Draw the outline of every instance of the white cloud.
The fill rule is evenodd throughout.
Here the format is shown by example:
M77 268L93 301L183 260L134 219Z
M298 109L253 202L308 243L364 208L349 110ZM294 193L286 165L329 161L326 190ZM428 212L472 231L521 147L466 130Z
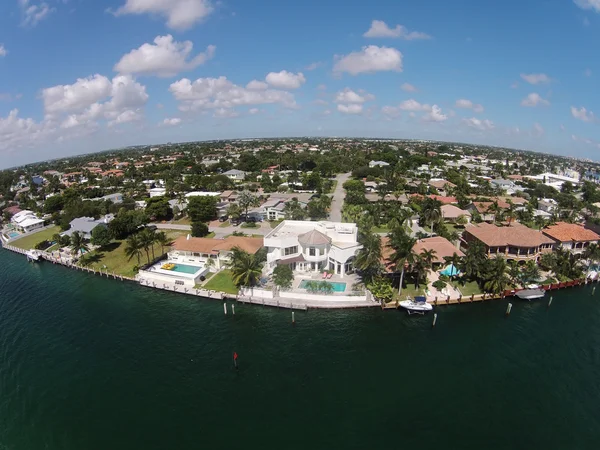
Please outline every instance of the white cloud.
M268 88L268 84L264 82L256 80L252 80L246 85L246 89L251 90L267 90Z
M414 32L416 31L409 32L407 28L401 25L397 25L393 28L390 28L384 21L378 20L373 20L370 29L362 35L365 37L372 38L398 38L406 40L431 39L431 36L422 32Z
M190 41L176 42L170 34L165 36L157 36L154 40L154 44L146 43L139 47L124 55L114 67L114 71L125 74L132 74L155 75L162 77L169 77L177 75L180 72L192 70L212 58L217 47L211 45L207 47L206 51L190 58L193 50L193 43Z
M167 21L167 26L172 29L183 30L189 29L195 24L201 21L211 14L214 9L210 0L126 0L126 3L115 12L115 15L136 14L147 14L160 15L166 17Z
M583 74L584 74L584 76L588 77L592 76L592 70L588 68L588 69L585 70Z
M178 125L182 122L181 118L173 117L175 118L165 118L162 124L166 126L174 126Z
M111 80L98 74L92 77L79 79L73 85L60 85L44 89L42 93L46 115L46 120L52 123L62 119L61 128L69 128L93 125L99 120L106 120L110 126L139 120L143 117L141 108L146 104L148 97L145 86L141 85L128 75L120 75L115 77Z
M542 98L539 94L535 93L531 93L521 101L521 105L524 106L528 107L545 106L549 106L550 102L547 100Z
M392 106L384 106L381 108L381 112L389 119L398 117L401 113L400 108Z
M323 64L320 62L314 62L305 67L305 70L310 71L314 70L320 67Z
M550 82L552 80L547 75L542 73L536 74L523 74L523 73L520 75L522 79L529 83L534 85L541 84L545 84Z
M239 116L239 112L229 108L218 108L213 112L213 117L218 118L233 118Z
M471 100L465 99L460 99L455 102L455 105L457 108L470 109L477 113L481 113L485 110L481 104L474 104Z
M592 111L588 111L585 107L577 108L573 106L571 106L571 113L573 117L584 122L594 122L597 120L593 112Z
M340 112L348 114L358 114L362 113L363 108L363 104L358 104L354 103L356 104L338 104L336 109Z
M51 13L55 11L55 8L51 7L45 2L41 2L38 4L34 4L29 0L18 0L19 5L21 9L21 13L22 17L21 25L25 27L34 27L40 22L48 17Z
M7 51L3 44L0 44L0 57L2 57L6 56L8 52Z
M335 61L333 72L339 74L346 72L355 75L362 73L372 73L380 71L391 71L402 72L402 62L403 56L401 52L394 48L386 47L380 47L373 45L363 47L361 51L351 53L347 55L337 55L334 57Z
M590 10L591 9L597 11L595 12L600 12L600 0L574 0L574 3L581 8L586 10Z
M493 122L489 120L485 119L485 120L478 119L473 117L474 118L467 119L463 119L463 123L464 123L469 127L482 131L492 130L495 126Z
M342 91L341 91L336 94L335 103L363 103L374 99L374 96L368 93L362 91L356 92L347 87Z
M442 122L447 120L448 116L442 113L442 112L441 108L437 105L434 104L431 108L430 112L423 116L424 121L437 122Z
M399 106L400 110L411 111L431 111L431 106L427 104L421 104L415 100L414 99L410 99L402 102Z
M532 135L536 137L539 137L543 136L545 131L543 127L538 123L534 123L533 128Z
M283 70L279 72L271 72L266 76L265 81L270 85L278 89L298 89L304 84L306 80L302 72L296 74Z
M13 150L21 147L30 146L36 143L43 142L53 130L46 127L41 123L39 123L30 118L20 118L18 109L12 109L6 117L0 117L0 150Z
M180 103L179 109L184 111L223 108L227 109L240 106L267 104L279 104L288 108L297 108L294 97L290 92L272 89L258 90L253 90L236 85L223 76L216 78L200 78L194 81L185 78L171 84L169 90Z
M417 88L413 85L408 83L404 83L401 85L401 89L406 92L417 92Z
M260 109L256 108L252 108L248 111L250 115L255 115L259 113L260 113Z

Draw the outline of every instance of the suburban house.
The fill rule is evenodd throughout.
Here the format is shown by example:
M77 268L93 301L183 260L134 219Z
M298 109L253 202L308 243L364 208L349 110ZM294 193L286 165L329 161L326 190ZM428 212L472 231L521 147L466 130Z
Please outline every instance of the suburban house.
M429 185L437 190L438 190L441 195L447 195L449 189L452 188L456 187L456 185L446 180L437 178L432 178L428 183Z
M153 188L149 189L149 194L150 198L152 198L166 195L166 188L158 187Z
M445 258L452 257L455 253L460 257L465 256L463 252L448 240L440 236L435 236L418 240L415 244L412 249L414 253L419 254L423 251L433 250L435 252L435 256L433 260L433 264L445 264Z
M66 231L60 234L63 236L71 236L75 232L82 234L85 239L90 240L92 236L92 232L97 226L107 227L110 222L115 216L111 214L109 214L99 219L95 219L92 217L81 217L73 219L70 223L70 228Z
M485 222L494 222L496 213L493 211L494 205L496 203L499 210L509 209L510 204L505 201L499 199L495 202L490 201L486 202L474 202L467 206L467 210L471 212L471 213L476 212L481 215L481 220Z
M109 200L113 203L118 204L123 202L123 194L121 193L112 193L114 194L109 194L101 197L95 198L90 199L90 200L95 201L104 201Z
M468 223L472 222L471 221L471 213L456 206L449 204L445 204L447 205L442 205L440 209L442 218L445 222L451 223L455 223L459 217L464 216Z
M30 232L43 227L44 225L44 220L38 218L32 211L28 210L23 210L13 215L10 222L14 225L17 230L26 233Z
M234 203L237 199L238 195L236 191L229 190L222 192L220 195L220 201L224 203Z
M491 179L490 182L494 188L500 189L501 190L514 192L516 186L514 182L510 180L498 179Z
M558 203L553 199L543 199L538 201L538 209L542 211L544 211L551 214L551 213L557 209L558 205Z
M235 183L240 183L244 181L246 176L246 172L240 170L234 169L232 169L222 173L230 179Z
M547 172L539 175L528 175L524 178L532 179L542 183L549 186L553 187L558 190L560 190L565 182L569 182L574 185L580 184L579 178L572 177L563 175L550 173Z
M554 240L556 243L555 247L561 247L575 253L581 253L592 243L598 244L600 240L600 235L589 229L584 228L583 225L560 222L542 230L543 234Z
M266 220L272 221L285 219L286 215L284 211L286 203L293 201L293 199L287 198L282 198L272 197L264 203L259 207L252 211L262 216ZM299 205L305 210L308 203L298 200Z
M363 246L358 243L358 227L352 223L297 221L285 220L264 237L264 245L268 248L266 268L270 274L278 264L288 264L294 271L303 272L316 272L327 270L343 277L345 275L354 271L353 263L356 252Z
M551 252L555 243L553 239L538 231L534 230L516 222L512 222L509 226L498 226L488 223L472 224L466 227L462 237L464 243L467 248L473 241L480 241L484 246L487 257L492 257L496 255L501 255L510 260L524 261L529 260L536 260L544 253Z
M390 165L390 164L384 161L371 161L369 162L369 166L370 168L381 167L386 167Z
M185 236L181 236L174 241L168 256L169 260L176 261L183 263L192 263L206 266L209 259L213 261L209 268L214 271L224 268L230 260L231 253L233 248L237 247L251 254L254 254L263 247L263 238L232 236L222 239L200 238Z

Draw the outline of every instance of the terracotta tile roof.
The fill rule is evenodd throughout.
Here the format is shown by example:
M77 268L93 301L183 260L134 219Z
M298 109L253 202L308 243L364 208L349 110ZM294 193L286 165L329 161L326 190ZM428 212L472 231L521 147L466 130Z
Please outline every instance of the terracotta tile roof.
M236 246L249 253L254 254L263 246L263 238L259 238L235 236L230 236L224 239L198 238L191 237L189 240L186 236L181 236L174 241L172 245L172 249L176 250L203 253L217 253L220 251L229 251Z
M528 248L537 247L543 244L553 244L554 241L540 232L529 228L514 221L510 226L504 226L500 227L492 224L484 223L467 226L464 232L471 235L479 240L489 247L498 247L505 246L524 247Z
M443 204L459 203L455 197L449 197L431 194L431 195L426 196L432 199L440 201ZM422 198L423 196L419 194L411 194L410 197L418 198Z
M600 240L600 236L593 231L585 228L582 225L560 222L555 225L550 226L542 230L544 234L560 242L583 242Z
M443 189L449 187L456 187L456 185L446 180L430 180L428 184L433 187L437 189Z
M444 262L444 257L450 257L455 253L461 257L465 256L463 252L446 239L440 236L436 236L419 240L413 247L413 251L419 255L423 250L434 250L436 253L434 261L437 263Z
M467 217L471 217L471 212L463 210L453 205L442 205L441 209L442 217L449 219L455 219L463 215Z

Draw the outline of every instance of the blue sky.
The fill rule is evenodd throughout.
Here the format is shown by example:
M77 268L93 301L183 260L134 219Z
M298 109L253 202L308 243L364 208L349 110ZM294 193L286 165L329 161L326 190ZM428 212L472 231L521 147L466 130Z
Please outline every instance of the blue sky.
M600 39L600 0L507 0L495 3L470 0L339 1L149 0L3 0L0 4L0 167L135 144L222 138L313 135L435 139L509 146L600 160L600 116L594 116L600 98L597 44Z

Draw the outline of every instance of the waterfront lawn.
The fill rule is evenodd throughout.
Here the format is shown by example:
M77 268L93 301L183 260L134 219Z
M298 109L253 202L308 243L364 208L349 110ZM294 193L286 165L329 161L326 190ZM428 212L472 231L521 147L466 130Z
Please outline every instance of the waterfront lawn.
M410 282L402 290L400 296L400 300L404 300L408 295L414 299L415 296L421 296L425 295L425 291L426 285L421 283L419 289L415 289L414 283ZM394 301L398 296L398 291L396 286L395 291L395 296Z
M467 282L464 286L459 282L455 281L451 284L458 288L464 297L465 296L478 295L482 293L476 281Z
M126 240L117 240L104 247L100 248L89 253L82 258L81 263L93 269L107 271L111 274L114 272L117 275L129 277L134 277L136 273L136 268L138 265L137 257L129 260L125 254ZM189 232L182 230L164 230L169 238L173 240L180 236L184 236ZM155 257L161 256L161 247L155 244L154 249ZM140 258L140 266L148 261L144 252ZM169 248L165 246L164 251L168 252ZM150 258L152 257L150 250Z
M35 248L35 245L45 240L52 241L52 236L55 234L60 233L60 226L53 226L42 231L28 235L24 237L14 241L9 244L11 245L25 250L29 250Z
M203 287L204 289L218 291L234 295L238 293L238 287L234 284L230 270L223 270L213 276L205 283Z

